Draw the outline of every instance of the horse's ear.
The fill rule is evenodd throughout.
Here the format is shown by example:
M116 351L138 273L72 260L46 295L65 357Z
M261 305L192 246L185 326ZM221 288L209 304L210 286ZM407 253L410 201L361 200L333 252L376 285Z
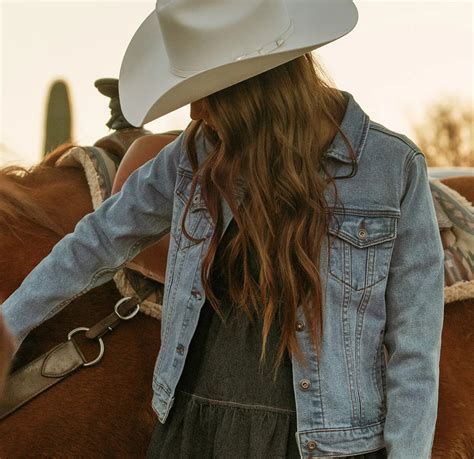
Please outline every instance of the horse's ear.
M75 146L75 145L70 143L66 143L57 147L53 150L47 153L44 158L41 162L40 165L50 167L55 167L56 165L57 160L65 153Z

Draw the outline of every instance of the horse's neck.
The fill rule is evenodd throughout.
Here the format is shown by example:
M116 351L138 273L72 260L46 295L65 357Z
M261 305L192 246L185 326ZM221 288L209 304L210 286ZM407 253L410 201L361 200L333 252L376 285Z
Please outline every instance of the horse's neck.
M2 281L0 287L0 301L4 301L21 283L26 276L42 259L48 255L55 244L68 233L73 231L76 224L85 214L93 211L87 184L82 170L78 169L66 168L55 180L50 182L39 180L36 188L23 194L19 205L13 211L11 206L3 209L5 215L2 215L2 204L5 208L6 204L0 201L0 277ZM15 182L8 185L12 187L17 186L19 190L22 186ZM17 215L10 215L15 211ZM0 180L5 178L0 175Z

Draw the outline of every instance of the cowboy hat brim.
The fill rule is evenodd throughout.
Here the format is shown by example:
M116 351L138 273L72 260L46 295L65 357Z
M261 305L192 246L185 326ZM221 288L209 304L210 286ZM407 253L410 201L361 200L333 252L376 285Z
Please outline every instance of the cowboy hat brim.
M134 126L141 126L183 106L285 63L295 58L344 36L354 28L358 19L357 9L351 0L287 0L288 13L294 24L294 31L284 44L271 53L230 62L183 77L175 75L170 69L166 50L160 29L160 25L155 11L149 14L135 33L126 50L121 66L119 80L119 94L122 111L126 119Z

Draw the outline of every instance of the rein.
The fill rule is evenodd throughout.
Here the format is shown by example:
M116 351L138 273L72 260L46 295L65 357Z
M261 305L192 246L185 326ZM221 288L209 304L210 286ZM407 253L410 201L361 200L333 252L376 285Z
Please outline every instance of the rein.
M72 330L68 333L67 340L51 349L35 360L29 363L12 373L9 377L0 402L0 421L5 418L38 395L72 374L81 367L89 367L98 363L104 355L105 345L102 337L126 321L133 319L140 310L140 303L156 291L156 287L143 286L139 289L135 288L133 276L128 272L128 268L123 268L124 273L135 290L135 296L121 298L115 305L113 312L102 319L91 327L79 327ZM86 331L85 336L89 339L98 341L99 347L98 357L88 362L72 336L81 331Z

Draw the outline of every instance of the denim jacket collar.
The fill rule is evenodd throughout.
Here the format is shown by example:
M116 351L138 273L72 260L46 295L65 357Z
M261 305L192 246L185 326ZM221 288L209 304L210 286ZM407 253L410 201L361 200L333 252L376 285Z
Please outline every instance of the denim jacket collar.
M369 130L369 117L361 108L350 93L340 90L348 101L346 111L340 126L354 150L357 162L359 162L367 137ZM339 130L325 153L325 157L331 157L337 160L347 163L352 163L352 156Z

